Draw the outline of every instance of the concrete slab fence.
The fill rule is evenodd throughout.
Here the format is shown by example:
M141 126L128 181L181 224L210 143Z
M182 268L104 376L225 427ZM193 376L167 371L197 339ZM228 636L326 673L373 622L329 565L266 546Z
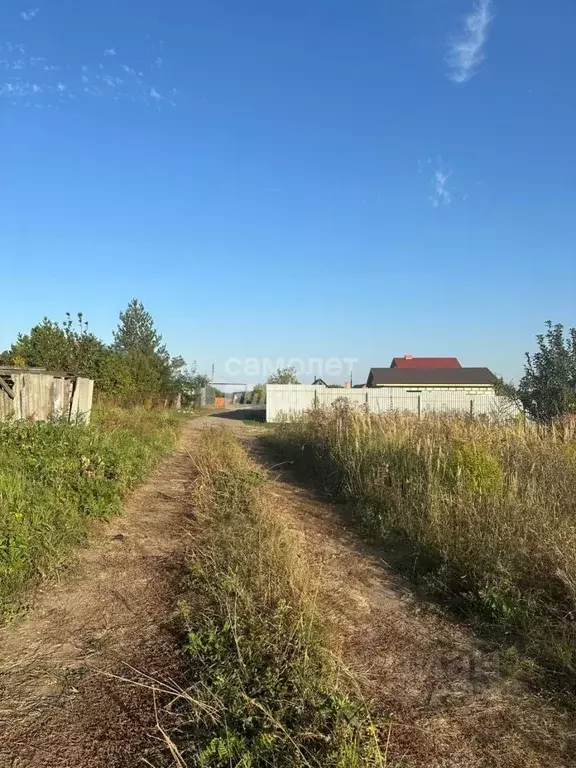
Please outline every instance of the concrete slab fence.
M431 389L418 392L408 392L401 388L393 387L384 387L360 389L331 388L311 385L266 385L266 421L271 422L278 422L285 418L297 417L313 407L329 407L337 400L343 398L353 407L364 409L372 413L380 413L392 411L405 411L421 414L429 412L454 412L475 415L487 415L503 418L511 418L521 413L520 409L507 399L498 396L490 389L479 393L478 388L462 389Z

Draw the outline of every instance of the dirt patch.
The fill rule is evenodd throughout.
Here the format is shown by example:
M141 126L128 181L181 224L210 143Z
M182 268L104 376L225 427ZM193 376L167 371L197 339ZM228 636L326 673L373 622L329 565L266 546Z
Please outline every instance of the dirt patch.
M134 766L143 755L153 753L155 721L151 692L145 688L132 686L105 674L112 673L131 678L138 677L130 666L156 678L176 675L179 664L179 647L172 625L172 616L180 589L189 537L190 506L188 500L188 487L193 473L188 453L196 433L192 422L185 423L177 451L160 463L150 480L132 494L122 515L96 528L89 547L81 552L73 577L63 584L48 583L36 597L35 606L21 621L0 631L0 767L58 768L71 766L112 767Z

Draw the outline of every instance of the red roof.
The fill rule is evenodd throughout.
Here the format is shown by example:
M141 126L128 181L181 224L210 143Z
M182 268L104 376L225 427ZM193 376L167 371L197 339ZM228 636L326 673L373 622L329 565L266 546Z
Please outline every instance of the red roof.
M457 358L451 357L413 357L408 355L403 357L395 357L392 361L390 368L417 369L431 369L462 368Z

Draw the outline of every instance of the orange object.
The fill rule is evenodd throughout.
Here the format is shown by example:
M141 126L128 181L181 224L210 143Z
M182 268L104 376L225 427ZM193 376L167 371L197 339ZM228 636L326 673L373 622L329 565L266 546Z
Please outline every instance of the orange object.
M226 403L225 401L225 397L215 397L214 403L216 408L217 407L225 407Z

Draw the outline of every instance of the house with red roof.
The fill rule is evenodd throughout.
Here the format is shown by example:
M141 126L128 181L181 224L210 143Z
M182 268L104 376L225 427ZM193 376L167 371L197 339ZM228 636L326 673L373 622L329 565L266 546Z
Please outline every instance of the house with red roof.
M411 355L406 355L403 357L394 357L389 368L416 369L433 369L460 368L462 367L457 358L453 357L414 357Z
M473 395L493 393L498 379L487 367L463 367L456 357L414 357L406 354L404 357L394 357L389 368L371 368L366 387L392 387L409 392L418 392L436 390L455 390Z

